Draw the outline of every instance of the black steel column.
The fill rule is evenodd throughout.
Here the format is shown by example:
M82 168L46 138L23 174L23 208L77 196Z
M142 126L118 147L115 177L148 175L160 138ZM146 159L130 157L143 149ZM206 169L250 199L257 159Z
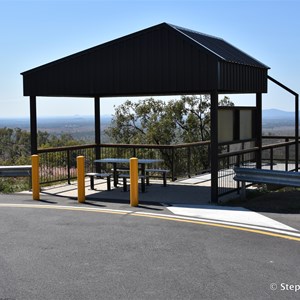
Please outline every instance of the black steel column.
M261 169L262 163L262 93L257 93L256 96L256 116L255 133L256 145L254 146L258 147L258 150L256 154L256 168Z
M100 99L99 97L95 97L94 100L94 113L95 139L95 146L96 144L95 151L95 158L98 159L100 158L100 152L101 136L101 132L100 107ZM96 166L96 171L99 172L100 172L100 166Z
M36 100L36 96L30 96L30 123L31 141L31 154L37 154L37 147L38 149L37 142L37 125Z
M216 203L218 202L218 147L218 92L214 90L211 94L211 149L211 202Z
M295 96L295 171L298 171L299 159L299 96L297 93Z

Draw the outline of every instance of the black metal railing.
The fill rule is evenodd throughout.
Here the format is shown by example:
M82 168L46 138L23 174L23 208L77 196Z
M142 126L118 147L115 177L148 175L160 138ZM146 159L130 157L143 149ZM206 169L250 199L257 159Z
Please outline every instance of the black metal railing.
M260 149L254 146L254 142L247 142L250 143L246 146L242 143L239 144L240 149L236 151L224 151L219 154L219 163L218 186L218 196L222 196L237 190L239 188L238 183L233 180L234 175L233 166L256 167L257 161L257 156ZM295 139L292 137L273 136L271 137L263 137L263 145L261 151L261 167L265 169L276 170L295 171L296 167L295 162ZM277 143L273 143L275 139Z
M175 145L143 145L115 144L87 145L55 148L39 149L38 153L40 157L40 184L47 184L55 182L66 181L71 184L71 180L76 178L76 157L82 154L85 158L85 164L86 172L91 172L95 170L94 160L97 158L113 157L118 158L130 158L130 157L163 159L164 162L159 167L170 169L169 179L173 180L191 177L206 172L210 172L210 141L192 143ZM234 174L233 167L237 165L247 167L255 167L259 148L255 146L255 142L250 140L236 144L225 144L219 147L218 195L221 196L238 189L238 185L233 179ZM261 154L263 168L274 169L280 168L289 171L295 170L295 139L292 137L281 137L269 136L263 138L263 144ZM104 171L108 171L109 166L100 166Z
M96 151L99 151L97 157L103 158L107 157L120 158L130 158L130 157L163 159L164 162L159 167L170 169L170 179L174 180L181 178L190 177L209 170L210 168L209 159L209 153L210 141L175 145L156 145L110 144L75 146L41 149L37 150L40 157L40 183L44 184L62 181L68 181L69 184L72 179L76 178L76 157L82 154L85 158L85 167L87 172L91 172L95 170L94 161L96 157ZM103 169L109 166L101 166Z

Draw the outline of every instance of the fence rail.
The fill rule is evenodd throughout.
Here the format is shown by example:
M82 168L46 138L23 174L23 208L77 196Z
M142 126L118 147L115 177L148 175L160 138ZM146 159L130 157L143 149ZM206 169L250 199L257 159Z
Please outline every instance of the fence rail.
M76 158L79 154L85 156L85 167L87 172L91 172L95 171L94 159L99 158L111 157L114 158L127 158L131 157L163 159L164 163L160 167L170 169L170 179L174 180L181 178L190 177L209 170L210 168L209 159L209 153L210 141L173 145L157 145L125 144L103 144L97 145L93 144L89 145L38 149L38 153L40 157L40 183L44 184L62 181L68 181L69 184L72 179L76 178Z
M295 160L295 140L293 137L281 136L269 136L267 137L263 137L263 143L261 157L261 167L264 169L275 170L296 171ZM233 180L234 173L233 168L236 166L240 166L252 168L256 167L257 155L260 148L253 146L245 149L224 152L219 154L219 164L218 187L218 196L222 196L237 190L239 187L238 183ZM275 139L278 143L273 143ZM279 142L277 141L284 140L284 142Z
M107 144L96 145L96 144L76 146L41 149L37 150L40 157L40 184L47 184L55 182L66 181L71 184L71 180L76 178L76 157L82 154L85 158L85 164L86 172L93 172L97 169L93 161L97 158L113 157L114 158L127 158L131 157L163 159L164 163L160 166L171 170L169 177L173 181L180 178L187 178L207 172L210 172L210 141L201 142L173 145ZM223 145L219 147L219 152L218 195L221 196L234 191L239 188L237 184L233 179L234 173L233 166L255 167L259 148L255 146L255 142L251 140L235 144ZM269 169L282 169L287 171L291 171L295 170L295 140L293 137L281 136L268 136L263 138L263 143L261 155L262 159L262 168ZM109 171L106 168L102 171Z

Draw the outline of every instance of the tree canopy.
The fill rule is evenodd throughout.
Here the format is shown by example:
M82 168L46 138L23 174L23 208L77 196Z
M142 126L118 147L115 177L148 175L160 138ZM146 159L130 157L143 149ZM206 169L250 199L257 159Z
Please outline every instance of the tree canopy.
M188 143L192 142L205 141L210 139L210 95L193 95L191 96L183 96L178 100L163 101L152 98L140 100L135 102L129 100L115 108L115 113L113 117L111 126L106 130L106 134L110 137L112 141L116 143L135 144L156 144L167 145L179 143ZM234 105L226 95L222 100L218 101L220 106L232 106Z

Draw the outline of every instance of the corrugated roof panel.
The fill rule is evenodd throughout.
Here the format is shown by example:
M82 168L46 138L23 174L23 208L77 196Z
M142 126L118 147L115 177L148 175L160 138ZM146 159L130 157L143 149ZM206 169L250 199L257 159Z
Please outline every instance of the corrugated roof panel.
M223 92L243 92L247 93L254 92L266 92L267 67L222 39L164 23L158 25L148 28L71 55L22 73L24 77L24 95L49 96L98 96L103 97L124 96L190 94L207 93L216 89Z
M183 34L187 36L216 55L222 59L228 62L243 64L251 66L259 67L264 68L270 68L265 65L244 52L222 39L217 37L212 36L180 27L173 25L169 25L171 26Z

